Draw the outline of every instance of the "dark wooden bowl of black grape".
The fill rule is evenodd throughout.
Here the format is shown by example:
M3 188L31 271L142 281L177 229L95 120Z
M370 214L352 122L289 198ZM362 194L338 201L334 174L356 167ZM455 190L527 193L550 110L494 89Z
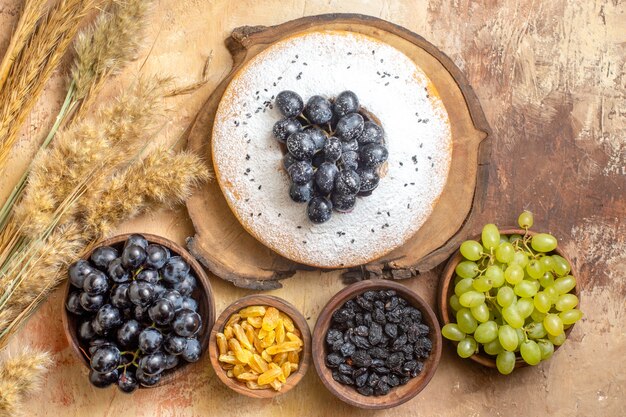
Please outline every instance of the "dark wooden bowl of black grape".
M160 386L169 383L190 363L198 361L207 350L210 333L215 317L213 293L207 275L195 259L183 248L174 242L159 236L144 233L119 235L95 244L95 249L69 267L62 318L68 342L84 364L90 369L89 378L92 385L101 388L116 384L121 391L129 393L139 388Z

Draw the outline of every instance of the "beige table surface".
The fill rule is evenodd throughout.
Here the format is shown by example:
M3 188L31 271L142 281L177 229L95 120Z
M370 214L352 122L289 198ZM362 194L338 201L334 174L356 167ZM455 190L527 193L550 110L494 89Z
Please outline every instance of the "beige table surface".
M373 412L361 411L339 402L323 387L313 368L294 390L274 400L251 400L229 391L214 375L206 355L172 386L124 395L116 389L99 390L88 385L87 372L68 347L61 325L61 297L57 291L14 340L11 347L34 345L51 349L57 362L39 396L29 401L24 411L26 416L337 416L341 415L420 416L620 416L626 414L625 307L626 283L626 18L623 0L416 1L294 0L157 0L147 39L154 47L143 71L176 77L181 85L197 81L207 54L213 53L209 83L195 94L170 100L174 110L161 138L171 140L180 135L232 63L222 41L235 26L272 24L303 16L331 12L356 12L377 16L404 26L427 38L451 57L469 79L481 101L494 133L487 205L479 220L513 224L518 212L527 207L536 213L536 225L551 230L574 257L582 288L582 308L587 315L553 359L536 367L524 369L507 378L460 359L446 344L440 366L432 382L417 398L393 410ZM67 68L60 69L27 122L8 177L2 178L0 192L4 197L50 124L63 96L62 89ZM270 292L291 301L304 312L312 329L322 305L343 286L337 273L306 272L284 282L284 288ZM122 226L119 231L150 231L182 242L194 232L184 209L150 214ZM5 49L21 0L0 0L0 55ZM219 313L230 302L249 293L211 276ZM437 270L404 283L432 302L437 284ZM136 76L139 63L108 84L113 88Z

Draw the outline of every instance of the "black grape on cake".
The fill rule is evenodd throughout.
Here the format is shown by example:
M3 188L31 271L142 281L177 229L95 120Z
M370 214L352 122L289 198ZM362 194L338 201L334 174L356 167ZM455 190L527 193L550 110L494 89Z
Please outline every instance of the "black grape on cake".
M285 153L283 164L291 180L288 194L295 203L307 203L307 214L310 221L317 224L326 222L331 218L333 210L340 213L349 213L357 203L357 197L366 197L372 193L378 185L380 178L380 167L387 161L388 152L384 142L384 132L381 126L370 120L360 106L358 97L353 91L343 91L334 98L330 99L317 95L311 97L305 102L297 92L285 90L276 95L275 104L284 117L275 123L273 130L274 137L280 142Z

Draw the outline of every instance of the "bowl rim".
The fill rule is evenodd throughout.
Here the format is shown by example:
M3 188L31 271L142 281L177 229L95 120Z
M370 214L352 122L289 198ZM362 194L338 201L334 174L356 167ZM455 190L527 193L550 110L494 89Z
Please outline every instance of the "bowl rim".
M452 253L440 275L437 291L437 309L442 327L448 323L452 323L449 302L450 293L452 292L454 287L449 283L453 282L454 272L457 264L461 262L463 258L460 252L460 245L456 251ZM495 356L485 355L482 351L469 357L473 361L487 367L497 369ZM519 234L523 236L527 233L532 236L542 233L513 226L507 226L499 229L500 235L506 235ZM574 272L574 265L569 257L558 244L556 248L553 252L566 259L570 265L571 270L569 274L575 277L579 276ZM516 352L516 357L515 368L530 366ZM577 281L576 286L570 292L577 296L580 304L580 289ZM480 242L481 234L477 233L464 240L475 240ZM565 330L566 337L571 332L576 323ZM448 342L456 346L458 342L453 341L443 338ZM555 352L563 345L553 347Z
M208 349L211 364L215 373L222 383L235 392L251 398L262 398L266 399L285 394L295 387L304 377L311 361L311 350L312 340L310 328L304 316L296 307L286 300L276 296L261 294L253 294L237 299L224 309L216 320L210 333ZM218 360L218 354L216 338L216 334L223 331L224 326L230 316L243 308L253 305L263 305L272 306L290 317L300 332L304 344L297 371L290 375L280 391L269 389L252 390L233 378L228 377Z
M361 281L347 286L333 296L322 309L316 323L313 334L314 349L313 354L313 361L318 374L324 385L331 393L341 400L353 406L365 409L385 409L395 407L412 399L426 387L434 376L440 362L442 353L442 338L438 319L435 313L428 303L415 292L406 286L397 282L381 279ZM428 358L424 362L424 369L420 378L412 378L406 385L399 387L394 387L390 393L397 388L407 390L403 394L395 397L383 396L363 396L359 394L353 398L345 393L349 390L356 392L353 387L340 384L332 378L330 369L326 366L325 357L327 351L325 337L331 321L333 312L347 301L368 290L380 290L387 289L395 290L413 306L421 311L424 323L428 319L432 334L428 336L432 340L433 347ZM412 380L415 386L410 385Z
M215 319L215 303L213 291L207 274L204 269L198 262L185 248L173 241L167 238L149 233L137 232L123 233L95 242L85 254L78 259L88 260L95 249L102 246L110 246L119 244L127 240L129 236L138 234L143 236L150 243L155 243L166 247L185 259L195 274L197 281L201 286L206 297L208 306L207 317L202 317L203 323L202 337L199 338L202 348L202 356L206 353L209 341L210 330L213 326ZM62 298L62 324L66 338L75 355L79 357L82 363L89 369L90 365L86 354L81 348L81 344L77 336L72 336L77 332L72 332L70 328L70 315L65 306L68 297L73 287L67 278L63 289L64 295ZM175 378L178 373L188 365L192 365L194 363L183 362L183 364L164 374L160 381L156 384L148 387L140 385L139 389L150 388L154 388L171 383Z

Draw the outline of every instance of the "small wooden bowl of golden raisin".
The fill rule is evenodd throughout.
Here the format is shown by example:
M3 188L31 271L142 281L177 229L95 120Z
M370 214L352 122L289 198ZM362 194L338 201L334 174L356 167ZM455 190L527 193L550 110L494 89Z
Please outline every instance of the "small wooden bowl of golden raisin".
M216 321L211 333L209 343L209 351L211 363L219 379L230 388L239 393L254 398L270 398L285 393L291 389L304 377L311 360L311 334L304 316L292 305L286 301L277 297L265 295L252 295L238 300L227 307Z

